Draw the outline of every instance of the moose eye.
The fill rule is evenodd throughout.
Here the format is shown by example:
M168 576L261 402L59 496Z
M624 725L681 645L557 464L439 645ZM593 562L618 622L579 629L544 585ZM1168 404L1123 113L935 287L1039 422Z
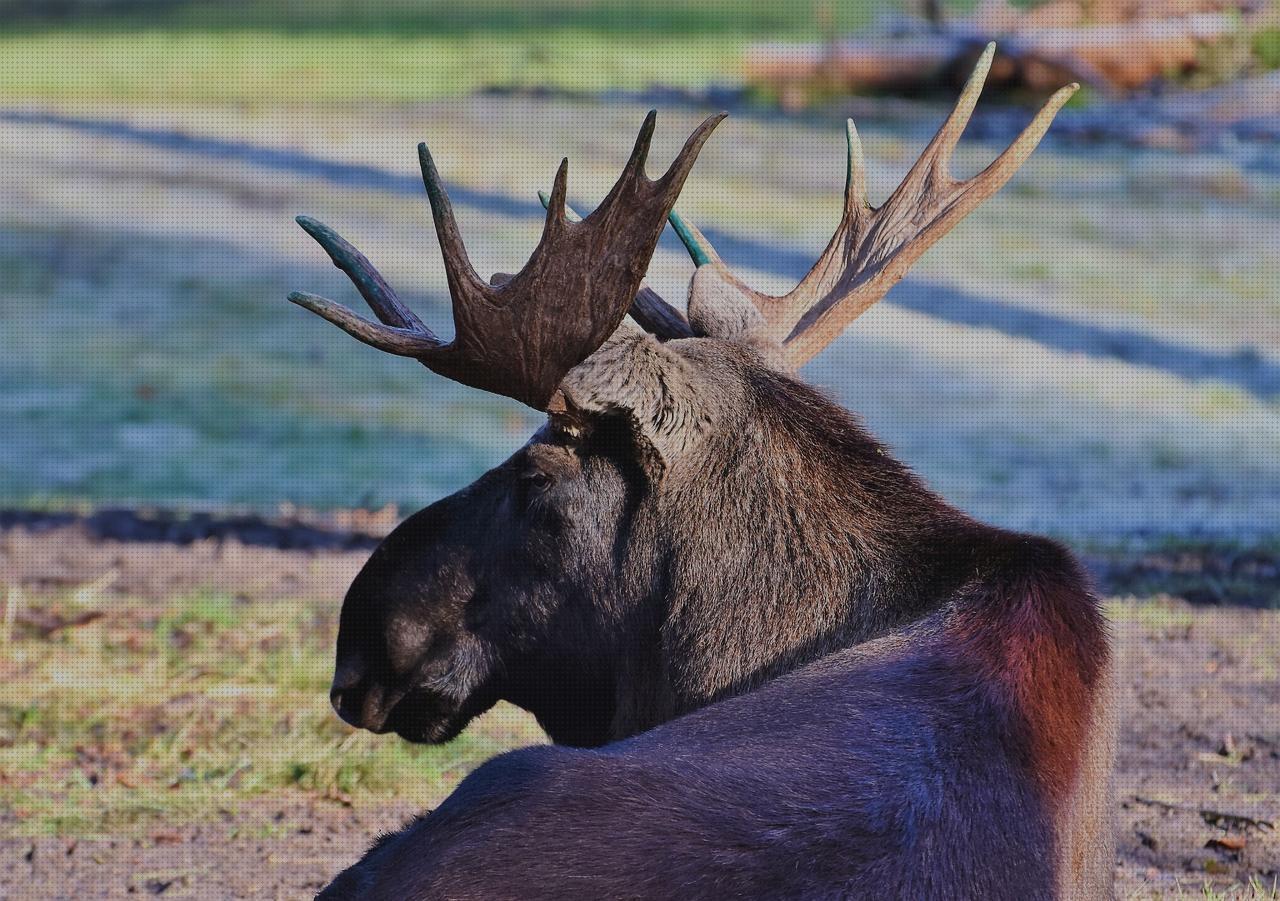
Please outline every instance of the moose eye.
M534 470L520 476L520 485L527 495L531 495L543 492L550 488L555 483L551 475L538 470Z

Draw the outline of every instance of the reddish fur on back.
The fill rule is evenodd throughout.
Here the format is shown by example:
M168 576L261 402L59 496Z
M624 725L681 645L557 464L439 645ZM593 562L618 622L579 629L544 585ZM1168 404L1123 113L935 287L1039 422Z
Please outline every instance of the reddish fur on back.
M965 601L947 626L962 662L977 667L997 706L1006 712L1010 735L1024 738L1026 763L1051 815L1061 810L1075 784L1086 747L1100 689L1109 661L1109 648L1101 613L1073 564L1046 565L1043 558L1026 567L1013 567L1014 578L998 579L998 587L984 586Z

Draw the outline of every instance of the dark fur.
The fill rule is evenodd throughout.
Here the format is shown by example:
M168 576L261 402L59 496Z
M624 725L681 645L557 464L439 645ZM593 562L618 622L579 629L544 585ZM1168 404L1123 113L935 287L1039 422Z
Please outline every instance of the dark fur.
M1103 898L1111 892L1109 656L1098 608L1071 556L1052 542L986 527L944 504L833 403L772 369L740 344L704 339L662 345L673 358L658 389L676 417L683 390L697 420L684 424L682 451L654 466L644 450L646 428L605 412L584 418L585 437L565 442L549 427L504 465L409 520L378 550L352 587L343 611L334 701L346 719L418 740L444 741L500 697L530 709L558 743L602 749L537 748L506 754L478 770L436 811L380 844L333 885L326 897L834 897Z

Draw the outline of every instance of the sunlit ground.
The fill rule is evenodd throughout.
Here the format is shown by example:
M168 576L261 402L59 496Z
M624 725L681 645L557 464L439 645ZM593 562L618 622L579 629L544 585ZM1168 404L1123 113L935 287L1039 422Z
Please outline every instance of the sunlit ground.
M464 484L524 441L536 418L517 404L459 388L410 362L380 355L285 302L287 291L304 288L357 304L360 300L291 219L303 212L328 222L361 246L435 328L451 332L442 271L415 167L413 146L427 138L450 185L473 258L481 271L515 271L536 241L541 219L534 192L547 186L561 155L571 157L570 198L582 209L601 198L624 161L644 109L628 105L477 98L344 112L171 107L143 112L112 104L54 121L0 120L0 272L6 285L0 315L0 407L14 427L0 446L0 502L49 506L126 501L186 504L420 505ZM1219 159L1044 148L1003 193L978 210L919 263L914 274L807 369L949 499L1000 524L1053 532L1080 544L1191 535L1252 543L1274 532L1280 485L1280 179ZM839 128L737 116L724 124L704 152L681 201L683 211L721 239L728 259L761 288L785 289L824 243L837 216L843 164ZM886 195L922 146L927 133L864 122L875 199ZM650 281L679 303L691 265L670 242L656 255ZM667 161L700 114L671 109L661 119L654 168ZM956 170L972 173L999 148L974 141L957 154Z

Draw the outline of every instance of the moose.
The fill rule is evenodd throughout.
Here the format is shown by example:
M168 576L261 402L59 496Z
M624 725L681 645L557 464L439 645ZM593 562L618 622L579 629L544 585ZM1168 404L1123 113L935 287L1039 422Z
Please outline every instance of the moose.
M863 149L850 122L844 212L834 236L808 275L786 296L761 295L734 276L699 230L673 211L680 189L720 115L703 121L659 180L644 174L655 118L650 112L620 178L593 213L580 220L566 208L567 162L556 174L541 240L521 272L484 282L472 269L444 187L425 144L418 151L453 304L456 337L444 343L407 308L364 256L321 223L298 219L369 303L378 323L314 294L289 298L378 350L414 358L440 375L544 410L548 419L516 454L462 490L409 517L376 549L349 589L341 613L331 703L348 724L418 742L446 742L500 699L532 712L555 744L512 751L479 766L439 808L380 840L321 894L321 898L1111 898L1113 889L1110 782L1114 745L1110 697L1114 671L1104 619L1078 563L1056 542L986 526L947 504L864 430L856 419L794 374L896 283L923 252L1014 174L1075 88L1061 89L996 161L969 180L952 178L948 163L978 99L995 48L988 46L952 114L884 205L868 204ZM642 283L647 265L668 219L696 262L685 315Z

